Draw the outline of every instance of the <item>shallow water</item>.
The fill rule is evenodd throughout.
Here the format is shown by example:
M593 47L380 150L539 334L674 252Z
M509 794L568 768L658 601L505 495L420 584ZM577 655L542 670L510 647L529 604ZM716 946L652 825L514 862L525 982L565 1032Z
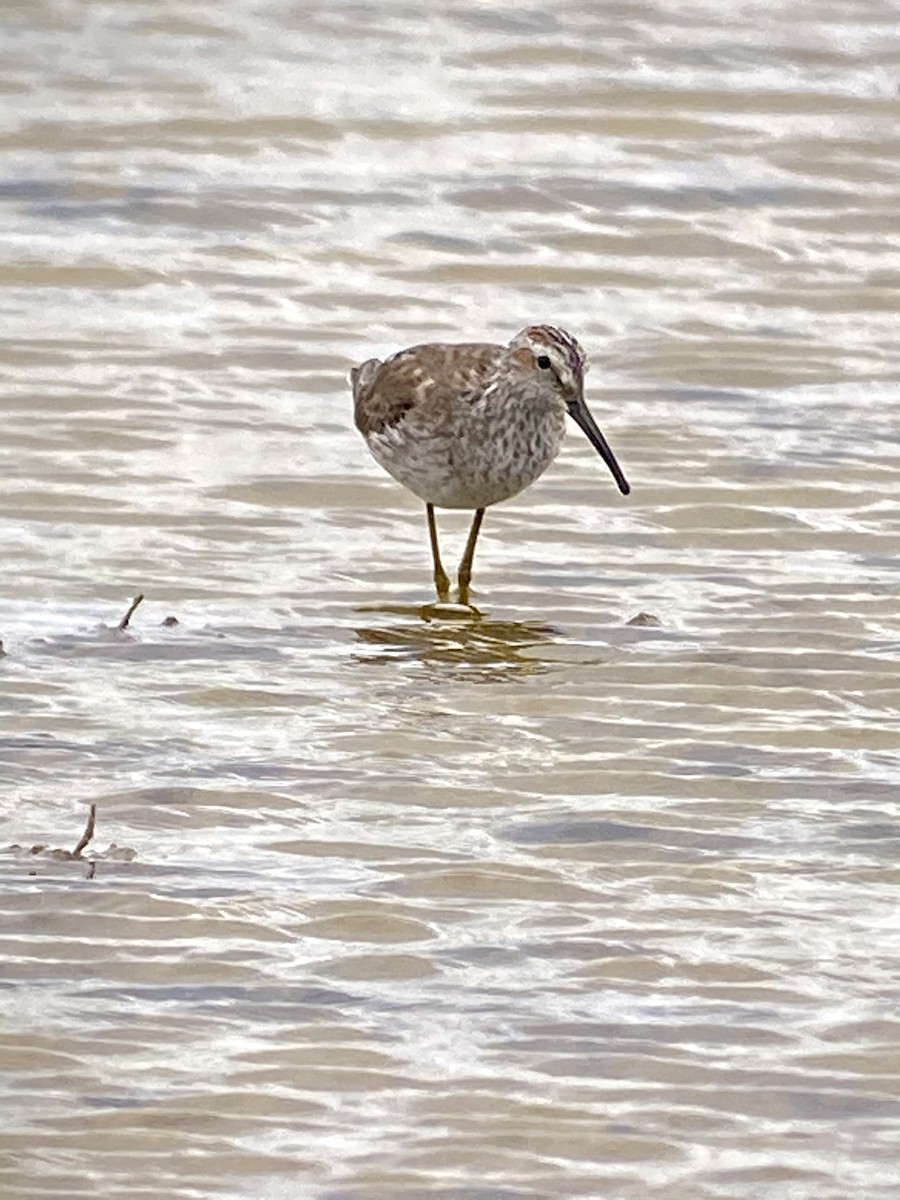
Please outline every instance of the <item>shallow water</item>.
M898 989L900 388L896 9L878 0L730 6L699 2L401 5L32 0L6 4L0 49L4 435L0 449L0 787L0 1111L0 1190L11 1197L527 1200L561 1197L818 1200L894 1198L900 1105ZM635 489L624 500L578 431L538 486L488 515L475 569L477 619L432 609L427 538L420 506L377 470L352 426L346 372L355 361L423 339L499 338L541 318L572 328L592 356L589 398ZM465 515L441 514L448 564L465 539ZM77 843L94 802L97 832L80 861L50 854ZM136 593L147 596L125 631L115 627Z

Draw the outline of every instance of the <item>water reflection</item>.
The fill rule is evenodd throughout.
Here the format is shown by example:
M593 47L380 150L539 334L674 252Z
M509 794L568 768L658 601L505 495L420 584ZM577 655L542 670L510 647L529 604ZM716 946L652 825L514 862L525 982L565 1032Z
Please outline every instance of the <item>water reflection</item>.
M418 661L445 680L448 671L475 682L536 675L547 670L548 664L539 653L539 648L551 645L562 635L550 624L534 621L508 621L491 619L477 609L456 605L430 604L422 607L397 605L371 606L358 610L367 613L383 613L407 618L390 624L359 627L354 631L366 649L353 655L356 660L367 665L392 662L399 658Z

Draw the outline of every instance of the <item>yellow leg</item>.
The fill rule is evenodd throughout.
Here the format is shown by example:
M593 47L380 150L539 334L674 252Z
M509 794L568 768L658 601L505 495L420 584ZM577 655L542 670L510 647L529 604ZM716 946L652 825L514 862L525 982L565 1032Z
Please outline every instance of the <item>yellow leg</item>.
M426 503L426 509L434 569L434 581L439 601L445 604L449 599L450 581L442 565L439 551L437 530L434 507L431 503Z
M460 564L458 578L458 599L460 604L469 605L469 591L475 547L485 512L484 507L476 510L470 530L463 557Z

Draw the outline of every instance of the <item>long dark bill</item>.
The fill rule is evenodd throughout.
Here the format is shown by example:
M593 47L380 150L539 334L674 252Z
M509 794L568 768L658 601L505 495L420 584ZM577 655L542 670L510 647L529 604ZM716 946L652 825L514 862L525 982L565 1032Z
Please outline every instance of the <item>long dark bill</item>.
M631 489L617 461L613 452L602 433L596 424L584 400L581 398L568 402L568 412L584 432L611 472L620 491L624 495L628 495Z

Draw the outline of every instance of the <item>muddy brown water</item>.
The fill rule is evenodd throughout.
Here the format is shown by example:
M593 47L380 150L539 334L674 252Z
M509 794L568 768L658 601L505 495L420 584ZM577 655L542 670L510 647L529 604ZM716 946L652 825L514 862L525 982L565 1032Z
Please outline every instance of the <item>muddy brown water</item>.
M887 0L511 4L9 0L0 37L3 427L0 502L0 1193L13 1199L538 1200L561 1197L687 1200L888 1200L900 1188L900 794L900 645L898 21ZM430 614L428 541L418 504L378 471L352 427L346 370L362 358L426 339L505 338L535 319L571 327L590 352L589 400L634 486L623 500L577 430L538 486L488 514L474 578L480 621ZM74 848L95 802L97 834L80 862L28 850ZM442 515L448 561L460 553L466 516ZM125 632L114 628L135 593L147 595Z

